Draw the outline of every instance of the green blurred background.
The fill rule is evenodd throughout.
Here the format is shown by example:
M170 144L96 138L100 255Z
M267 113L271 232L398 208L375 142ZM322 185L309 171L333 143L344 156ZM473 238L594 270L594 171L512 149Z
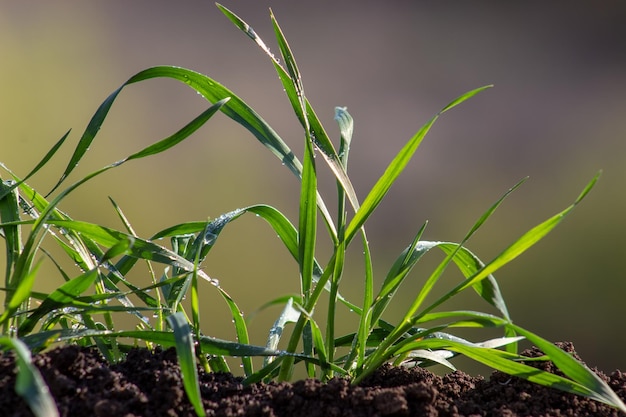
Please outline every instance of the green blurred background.
M307 95L330 134L336 139L339 133L332 119L334 106L347 106L356 123L349 170L361 200L405 141L440 108L461 93L489 83L496 86L443 116L368 225L378 281L425 220L430 221L425 239L459 241L478 216L518 180L528 175L531 179L507 201L468 246L486 261L531 227L569 205L599 168L605 172L593 193L560 227L526 254L497 274L515 322L553 341L570 340L589 364L606 371L626 368L626 324L626 187L626 48L626 2L488 2L264 1L223 1L253 27L276 52L268 9L271 5L297 57ZM262 115L300 155L302 135L269 60L208 1L115 1L99 2L0 2L0 161L24 176L67 129L74 128L69 144L52 164L29 183L48 191L62 172L74 145L99 104L131 75L147 67L164 64L182 66L207 74L236 92ZM272 204L297 222L298 181L242 128L220 114L180 147L159 156L129 164L103 176L72 194L60 207L74 218L122 228L106 196L116 200L142 237L175 223L216 217L226 211L256 203ZM129 87L118 99L91 150L72 178L76 179L171 134L208 106L194 91L170 80L154 80ZM207 273L218 279L247 314L275 295L298 291L297 267L268 227L257 218L242 218L228 227L204 265ZM233 340L234 333L225 304L208 285L202 289L204 332ZM394 320L411 300L438 256L417 269L386 318ZM342 292L357 303L360 298L361 280L358 266L347 271ZM253 320L252 340L261 345L277 311L273 309ZM484 308L472 293L453 301L449 308ZM57 273L43 272L37 285L50 288L61 283ZM326 174L321 181L332 208L333 183ZM459 277L453 273L444 283L451 286ZM320 245L321 260L329 249ZM359 261L359 247L350 252ZM347 317L345 331L353 324Z

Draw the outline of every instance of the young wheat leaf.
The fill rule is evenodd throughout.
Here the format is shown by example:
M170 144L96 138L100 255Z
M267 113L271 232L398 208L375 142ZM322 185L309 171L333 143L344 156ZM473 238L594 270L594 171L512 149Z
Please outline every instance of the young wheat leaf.
M196 221L194 222L188 222L171 226L167 228L160 231L152 236L150 240L154 240L161 239L166 237L170 237L198 233L204 230L206 226L206 221Z
M10 179L5 181L0 181L0 192L3 196L0 200L0 231L5 240L6 260L6 264L5 283L9 291L18 283L20 277L16 277L15 280L11 280L11 272L19 258L22 247L21 231L19 223L20 219L19 193L15 186L18 184Z
M246 323L244 319L243 313L236 303L234 301L230 295L219 286L216 287L228 305L235 327L238 343L244 345L249 345L249 336ZM252 362L250 356L242 355L235 355L237 356L241 356L243 370L246 376L251 375L254 371Z
M393 298L397 290L407 276L423 255L430 250L430 246L421 244L420 240L425 230L427 224L424 223L414 238L412 242L395 261L387 275L380 291L376 297L372 305L373 309L371 317L371 323L376 323L383 313L387 306Z
M21 181L22 182L26 181L43 167L54 155L63 144L69 135L71 130L68 130L61 138L60 140L56 142L53 146L46 154L42 159ZM0 201L13 189L18 187L21 183L15 183L8 189L0 190ZM5 167L1 162L0 167Z
M191 333L191 329L183 313L179 312L167 317L167 322L173 330L177 354L182 376L184 388L190 402L193 406L197 416L201 417L206 415L202 402L200 390L198 373L195 354L194 341Z
M86 222L61 220L51 220L47 223L80 233L84 236L92 239L99 244L110 247L114 246L120 241L132 239L134 244L126 248L130 256L141 259L145 259L169 265L191 273L195 270L194 263L164 247L144 239L138 238L120 231L102 226ZM214 280L209 277L202 271L198 271L199 276L213 284Z
M366 221L382 200L398 177L404 169L421 143L425 136L441 114L466 100L487 88L487 86L466 93L456 99L446 106L436 115L420 128L417 132L401 150L392 161L364 200L361 206L348 226L346 232L346 241L350 242L358 230Z
M335 176L342 185L355 211L359 208L358 200L350 180L346 173L330 140L309 102L302 93L302 84L295 81L300 77L295 65L288 70L297 78L292 77L281 65L262 40L250 26L240 18L222 5L217 4L218 8L240 29L256 43L271 59L288 98L307 134L310 132L315 145L320 151ZM280 28L272 14L272 19L276 35L281 51L286 50L283 54L287 63L291 67L295 62ZM326 223L330 218L326 214L321 205L320 208L325 215Z
M89 148L106 117L114 101L125 85L114 91L100 106L90 121L71 157L65 170L56 184L48 194L49 195L54 192L74 169L82 158Z
M572 205L531 229L522 236L479 271L468 278L439 300L433 306L438 305L452 296L481 281L506 264L511 261L531 247L545 236L551 231L580 203L593 187L599 178L599 172L587 185Z
M21 276L29 269L32 264L36 250L40 245L44 235L39 236L39 232L45 228L46 221L50 219L70 219L55 208L61 200L78 187L93 178L119 165L126 160L121 161L105 167L88 175L79 181L73 184L58 195L50 204L24 183L19 184L22 190L27 190L26 194L34 203L42 206L41 213L34 223L30 234L26 242L22 253L15 263L14 274L17 277ZM54 188L58 187L65 178L83 156L105 117L113 101L123 86L122 86L103 103L90 122L70 161L65 173ZM196 119L169 138L168 142L178 142L181 137L188 137L201 124L199 119ZM159 149L151 148L150 154L157 153L168 148L167 145ZM212 280L202 272L199 274L205 279ZM202 120L206 121L210 113L205 113ZM141 77L126 82L137 82ZM155 255L163 255L162 251L157 251ZM150 252L142 252L143 255L149 256Z
M346 107L335 107L335 111L334 120L339 124L341 139L340 148L338 156L342 163L344 170L347 170L348 157L354 128L353 118L351 116L348 112Z
M104 254L100 259L99 264L103 264L107 262L117 256L130 253L133 246L134 246L135 240L133 236L129 235L124 238L120 240L116 243L108 250Z
M577 383L583 386L589 392L586 394L581 394L588 397L615 407L626 413L626 405L607 384L595 373L582 363L575 359L568 353L546 340L533 333L513 324L508 324L514 331L514 332L523 336L544 352L553 363L566 375Z
M493 85L487 85L470 91L465 93L454 100L444 107L438 114L442 114L472 97L481 92L485 90L493 87Z
M40 319L50 312L57 309L62 308L73 302L76 298L90 287L96 279L98 275L97 269L92 269L73 279L67 282L55 290L42 302L40 306L27 317L21 324L18 330L18 334L25 335L31 332L38 323Z
M270 329L266 345L268 349L276 350L277 349L285 327L289 323L296 323L301 315L300 311L294 307L294 300L291 296L287 301L281 313ZM275 358L267 357L263 365L266 366Z
M131 155L124 160L125 161L142 158L148 156L157 154L165 151L169 149L184 140L202 126L207 121L231 99L227 97L214 104L189 123L182 129L175 134L152 145L147 147L141 151Z
M304 112L304 91L301 76L296 62L290 47L271 9L270 10L270 16L280 51L286 65L290 78L292 81L298 96L297 98L300 103L300 107L296 112ZM302 113L301 116L303 119L307 118L306 114Z
M317 181L315 165L312 147L310 143L307 143L305 152L299 209L298 244L298 256L301 278L301 292L306 303L310 294L314 272L315 252L317 228L317 207L315 203L315 198L317 191Z
M44 381L38 369L32 363L32 359L31 354L26 345L18 339L6 337L0 337L0 345L7 346L15 351L18 370L15 387L16 392L25 400L32 412L37 417L58 417L59 413L48 387Z
M22 303L28 300L31 295L33 285L41 264L41 260L35 264L35 265L25 276L20 279L17 287L12 289L12 292L7 292L7 302L5 304L5 309L3 313L0 317L0 324L2 324L9 319L11 319Z
M453 243L442 242L438 242L436 246L448 255L454 254L452 259L463 275L467 278L477 273L480 269L484 267L483 263L479 258L466 248ZM483 280L474 285L473 288L483 299L500 311L503 316L508 319L510 318L507 307L497 282L494 276L490 274Z
M250 107L234 93L210 77L188 69L169 66L158 66L141 71L127 81L125 85L147 79L164 77L173 79L184 83L199 93L210 102L217 102L226 98L231 99L220 108L223 113L248 130L266 147L284 163L298 178L301 174L301 164L287 145L269 125Z

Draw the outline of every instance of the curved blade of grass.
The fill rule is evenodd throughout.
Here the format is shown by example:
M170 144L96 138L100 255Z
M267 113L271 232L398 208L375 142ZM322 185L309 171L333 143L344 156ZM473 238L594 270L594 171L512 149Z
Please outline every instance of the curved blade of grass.
M5 285L7 289L7 296L5 302L12 298L12 292L19 283L19 280L12 280L11 277L14 266L18 260L22 249L22 245L20 219L19 193L17 189L18 183L10 179L5 181L0 181L0 192L3 196L0 199L0 231L5 241L6 258Z
M382 344L376 352L367 360L371 363L380 363L381 357L385 355L391 345L417 321L422 316L428 313L458 293L486 279L494 272L504 265L512 260L536 243L560 223L589 192L593 187L600 176L599 172L583 190L574 203L564 210L527 232L493 260L467 278L461 283L438 299L420 313L414 316L425 297L424 293L430 290L451 258L461 247L460 245L451 253L447 257L433 273L410 308L402 321Z
M138 238L121 231L91 223L71 220L51 220L47 223L55 225L68 230L78 232L100 244L106 246L111 247L122 241L133 240L133 245L125 248L131 256L141 259L146 259L172 266L191 273L195 268L193 263L179 255L164 247L144 239ZM213 284L214 280L202 271L198 271L199 276Z
M525 358L521 356L501 350L483 347L473 344L437 338L424 338L424 339L403 343L394 349L393 356L416 350L426 349L435 350L443 349L459 353L497 370L546 386L575 394L589 397L620 408L620 404L615 401L616 397L614 393L610 399L612 391L604 384L607 390L600 395L595 391L600 385L594 386L588 385L544 371L519 362ZM361 374L352 382L356 384L361 381L365 374ZM586 370L587 376L594 379L590 370ZM570 355L569 360L576 362ZM516 331L522 329L516 327ZM569 356L563 351L564 355Z
M483 263L479 258L466 248L462 247L460 249L458 244L441 242L436 246L448 255L454 253L453 261L466 278L470 277L484 267ZM492 305L502 313L504 317L508 319L510 317L503 297L498 284L494 276L490 274L483 280L472 286L473 289L486 301Z
M345 170L347 170L348 157L354 128L354 124L353 119L348 112L346 107L335 107L335 111L334 120L339 124L341 139L340 148L338 156Z
M589 391L585 396L612 406L617 408L623 412L626 412L626 405L607 384L595 373L582 363L573 358L571 355L550 342L533 333L510 323L508 325L518 334L523 336L544 352L555 365L566 375Z
M230 97L226 97L211 106L174 135L171 136L149 146L138 152L131 155L123 160L126 161L143 158L163 152L171 148L181 142L193 133L207 121L230 100Z
M15 388L16 392L24 399L33 413L37 417L58 417L59 413L57 408L47 386L44 381L38 369L32 363L31 355L26 345L19 340L6 337L0 337L0 345L7 346L15 351L18 370Z
M14 314L24 302L28 300L31 295L31 291L38 272L41 265L41 260L35 264L33 269L21 279L16 288L13 288L11 292L7 291L4 313L0 317L0 324L4 324L8 320L12 318Z
M288 323L296 323L300 316L300 311L293 306L294 300L291 296L285 304L285 306L279 316L270 329L266 346L269 349L277 349L284 329ZM263 365L267 365L272 360L267 360Z
M225 15L232 22L258 45L267 55L271 59L285 90L287 96L306 133L310 136L316 146L321 152L325 161L337 179L342 185L356 212L359 206L357 197L351 182L339 160L338 156L329 138L311 105L302 93L302 86L293 55L279 26L273 15L271 17L278 43L288 67L289 73L284 69L263 41L245 21L221 4L216 5Z
M312 145L307 142L305 152L299 209L298 242L298 263L300 268L301 282L301 291L305 304L309 297L312 286L314 273L315 251L317 228L317 208L315 198L317 191L317 182Z
M46 154L42 159L21 181L22 182L26 181L43 167L54 155L63 144L69 135L71 130L68 130L55 144ZM18 187L21 183L15 183L8 189L0 190L0 201L13 189ZM0 163L0 167L5 168L4 164Z
M73 301L88 288L92 285L98 276L97 268L89 271L67 282L55 290L43 301L39 307L28 316L20 326L18 332L21 335L25 335L31 332L37 324L41 318L53 310L64 307Z
M235 328L237 339L240 344L247 345L249 344L249 335L243 313L234 301L231 296L219 286L216 287L228 305ZM251 375L254 371L252 362L250 356L244 355L240 355L245 376Z
M377 207L408 163L421 143L423 139L440 115L459 104L491 86L486 86L468 92L455 99L445 107L418 130L418 131L401 150L391 162L383 174L372 188L346 229L346 241L349 243L356 233Z
M454 342L432 339L421 341L416 343L430 349L441 348L455 351L495 369L499 370L510 375L525 379L532 382L574 394L581 395L626 411L626 407L622 401L609 386L594 373L567 353L547 341L516 326L515 330L533 342L528 336L538 341L549 351L548 356L570 379L547 372L519 362L523 357L495 349L471 346ZM411 345L407 345L405 349L410 349ZM561 367L556 363L560 361ZM571 376L576 375L576 379Z
M41 332L25 336L22 340L28 346L41 344L41 340L53 340L57 342L65 342L88 337L104 337L136 339L148 341L164 347L175 347L176 341L173 332L150 330L139 330L117 331L88 329L82 330L62 329ZM234 357L244 356L257 357L274 356L278 357L291 356L319 365L319 359L296 353L291 353L284 350L275 350L264 347L234 342L207 336L201 336L197 342L203 354L219 356Z
M494 259L442 297L436 301L423 312L425 313L430 311L450 298L467 288L475 285L489 276L494 272L527 250L544 237L551 231L580 203L593 187L599 178L600 174L599 172L586 186L579 196L569 207L529 230Z
M420 240L425 230L427 223L424 223L413 240L410 246L405 249L392 266L386 277L381 289L372 304L373 310L371 314L371 323L376 323L381 316L401 284L424 254L428 252L432 246L422 244Z
M199 384L198 373L195 356L194 341L192 336L191 329L183 313L179 312L167 317L167 321L173 331L176 346L176 350L183 380L183 384L188 398L194 409L197 416L201 417L206 415L202 402Z
M290 299L296 299L301 305L301 300L299 299L299 295L295 294L287 294L279 296L268 301L263 304L247 315L246 322L249 325L259 313L265 310L270 307L284 305L288 303Z
M419 256L433 247L438 246L447 253L446 257L438 266L429 277L405 315L402 325L396 327L390 336L379 350L373 357L384 351L411 326L412 316L417 312L421 305L451 261L455 262L466 278L477 272L483 265L481 261L463 246L495 211L507 197L526 180L523 179L505 193L480 217L463 239L461 243L456 245L439 242L419 242L420 248ZM490 273L486 279L478 282L473 287L485 300L500 310L505 317L509 318L506 305L499 289L497 282ZM507 349L515 350L517 346L512 346ZM446 251L447 247L452 249Z
M231 221L246 213L252 213L257 215L266 221L277 234L279 238L295 260L299 263L298 242L298 234L297 230L285 215L272 206L260 204L246 207L240 209L234 210L219 217L220 221L220 226L211 230L216 240L223 228ZM177 225L163 230L152 236L151 240L155 240L179 234L198 233L204 229L206 222L191 222ZM337 298L350 309L360 314L361 309L347 300L339 293ZM315 259L314 264L314 273L313 278L314 282L318 282L323 272L319 264ZM330 285L326 284L323 288L330 291Z
M48 203L36 192L24 183L20 184L21 189L29 190L27 197L34 201L44 201L40 216L36 219L22 252L15 265L13 273L14 277L22 277L31 267L35 253L44 236L39 236L41 230L46 228L45 222L50 218L57 219L64 219L69 218L56 209L61 200L78 187L93 178L126 162L129 157L116 163L107 166L86 176L60 193L52 202ZM217 103L210 108L173 135L159 143L159 147L148 146L148 151L144 151L131 155L131 159L152 155L167 149L190 135L207 121L224 103ZM120 92L119 88L111 100L107 100L96 113L89 124L85 134L79 143L73 155L64 175L55 187L57 187L75 166L75 165L83 156L105 117L107 112L115 97ZM106 109L102 110L103 105Z
M289 77L284 77L279 70L280 77L296 114L302 122L306 138L304 152L299 210L298 241L299 264L301 279L301 291L305 304L309 297L313 280L316 236L317 230L317 206L316 202L317 190L317 180L313 146L311 142L314 138L310 128L308 117L305 111L305 95L300 74L291 50L275 18L271 12L271 20L281 53L288 69ZM270 54L276 67L276 59Z
M196 221L194 222L188 222L175 225L162 230L157 233L151 237L151 240L161 239L166 237L170 237L183 235L197 233L201 232L206 227L206 221Z
M163 313L164 313L162 306L161 291L156 291L156 297L149 297L146 290L137 289L137 292L131 287L136 294L148 305L152 305L157 306L157 316L156 327L159 331L164 327L165 321ZM138 237L138 236L128 219L120 207L113 198L109 197L109 199L122 223L128 232L133 236ZM148 268L148 272L155 286L152 288L158 288L157 284L158 284L155 271L150 261L146 260L146 267ZM150 303L154 299L154 304ZM114 274L118 273L120 271L116 271ZM134 238L132 243L134 245Z
M119 240L104 253L99 262L100 265L120 255L125 254L131 253L136 239L131 235L126 236L126 237Z
M299 263L298 242L298 234L296 229L286 216L273 207L260 204L234 210L219 217L220 221L215 224L221 225L211 230L215 241L225 226L231 221L246 213L253 213L264 219L272 228L295 260ZM174 236L179 234L198 233L205 229L206 222L190 222L177 225L163 230L152 236L151 240L155 240L170 236ZM350 309L360 314L361 309L347 300L339 293L337 298ZM317 283L322 275L323 271L318 262L314 260L314 270L313 281ZM330 292L330 286L327 282L322 288ZM128 270L122 267L119 264L115 266L122 271Z

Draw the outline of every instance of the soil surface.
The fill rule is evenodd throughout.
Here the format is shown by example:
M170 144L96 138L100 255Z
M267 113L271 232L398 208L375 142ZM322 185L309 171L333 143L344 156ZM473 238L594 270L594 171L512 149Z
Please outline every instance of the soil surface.
M623 413L601 403L540 386L495 371L489 379L455 372L442 377L420 368L409 369L385 366L359 386L351 386L347 380L336 378L325 384L315 380L305 380L292 383L274 383L243 386L240 378L227 374L201 373L201 390L207 416L352 416L473 416L565 416L626 417ZM142 349L131 350L125 362L108 365L95 349L67 346L34 356L33 360L48 384L62 416L73 417L196 416L185 395L174 349L152 352ZM0 415L5 416L33 416L26 404L14 391L16 367L13 354L0 354ZM626 374L616 370L609 376L598 373L626 401ZM553 364L532 362L543 369L555 371ZM539 356L541 351L534 349L524 352L527 356ZM562 343L561 347L575 354L572 344Z

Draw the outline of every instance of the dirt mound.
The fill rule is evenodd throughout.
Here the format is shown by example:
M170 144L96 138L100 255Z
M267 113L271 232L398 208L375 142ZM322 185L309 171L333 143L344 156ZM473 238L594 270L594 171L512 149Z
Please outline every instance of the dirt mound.
M441 377L420 368L409 369L385 366L358 386L351 386L347 380L336 378L325 384L315 380L304 380L291 383L261 383L243 387L242 379L229 374L200 373L202 398L208 416L321 416L451 416L507 416L596 416L625 416L615 409L588 399L552 390L495 371L488 380L458 372ZM83 417L196 416L185 395L174 349L153 352L143 349L133 349L123 363L108 365L95 349L65 346L35 356L34 361L48 384L62 416ZM0 356L0 408L3 416L33 416L26 404L14 391L16 367L12 353ZM626 401L626 374L616 371L608 376L598 373ZM542 368L553 371L552 363L539 363ZM559 345L573 353L573 345L564 343ZM531 356L541 354L537 349L524 352Z

